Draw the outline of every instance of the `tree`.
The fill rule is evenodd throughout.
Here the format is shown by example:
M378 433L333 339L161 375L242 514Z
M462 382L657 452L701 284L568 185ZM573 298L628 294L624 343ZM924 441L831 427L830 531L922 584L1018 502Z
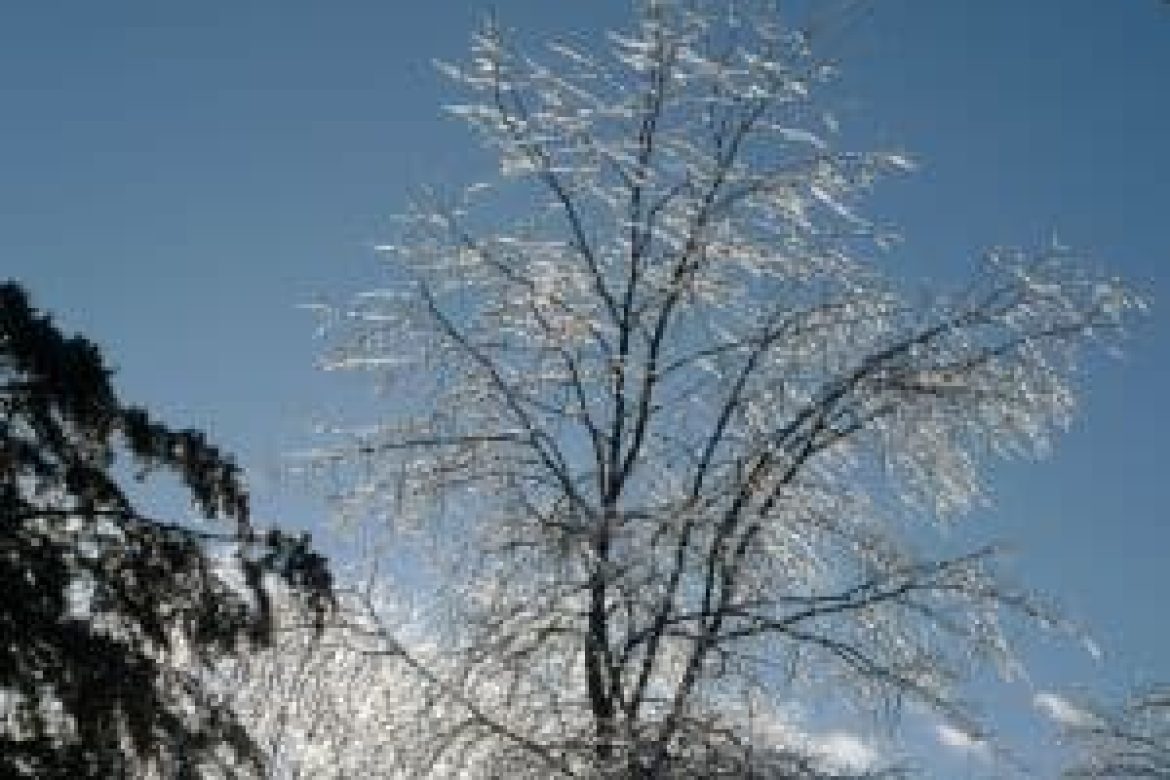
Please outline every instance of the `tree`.
M550 42L551 66L514 50L494 22L476 36L469 65L440 64L473 98L448 109L478 131L500 163L500 178L452 196L426 195L404 219L401 238L381 248L390 261L386 287L361 294L334 324L326 368L374 370L395 396L388 418L310 454L311 463L349 481L338 502L343 516L383 522L395 533L391 566L434 616L435 652L419 663L442 693L414 774L507 766L509 775L740 776L763 770L750 706L819 691L877 708L918 701L977 737L983 730L960 696L964 670L973 662L995 662L1007 675L1017 668L1003 625L1011 616L1060 623L1042 601L1003 582L991 547L951 557L931 556L920 519L944 522L980 500L980 465L990 455L1039 454L1072 413L1072 361L1084 342L1113 339L1137 301L1117 282L1082 270L1068 249L993 250L967 287L935 296L903 295L883 272L890 231L857 213L856 203L880 177L913 167L901 152L841 152L816 95L835 69L812 53L813 36L781 27L771 2L637 2L633 29L608 35L608 48Z
M361 606L369 601L344 588L337 589L342 604L334 620L317 636L304 631L282 632L267 651L239 656L213 669L207 684L237 713L265 757L266 769L270 777L293 778L399 777L405 774L400 755L404 747L429 740L421 728L426 720L412 717L426 696L416 680L404 680L392 664L382 663L382 645L369 636L370 624L360 620ZM380 599L380 616L402 627L409 619L405 612Z
M0 773L14 777L123 777L155 772L171 777L193 777L204 767L220 765L226 773L258 771L262 755L232 712L207 694L192 667L269 642L273 626L269 600L274 576L293 592L300 607L323 619L330 599L330 580L324 559L310 549L307 538L271 531L259 534L249 523L248 495L238 466L196 430L172 430L117 398L98 347L81 336L63 336L48 316L34 310L18 283L0 284L0 589ZM176 473L201 515L230 523L226 530L210 529L154 518L140 510L119 478L134 468L140 481L157 469Z
M1121 707L1113 709L1093 704L1063 707L1051 714L1057 720L1069 742L1076 747L1081 758L1065 773L1067 777L1086 778L1162 778L1170 776L1170 687L1163 684L1152 686L1131 696Z

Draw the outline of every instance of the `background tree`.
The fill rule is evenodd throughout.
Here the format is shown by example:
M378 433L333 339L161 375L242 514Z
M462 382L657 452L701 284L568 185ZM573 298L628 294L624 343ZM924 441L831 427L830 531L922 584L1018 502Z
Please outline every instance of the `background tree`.
M1115 708L1084 704L1062 708L1059 713L1053 713L1068 740L1078 751L1079 759L1065 774L1070 778L1162 778L1170 776L1170 686L1163 684L1152 686L1131 696L1121 707Z
M271 531L260 535L249 525L248 496L237 465L196 430L174 431L117 398L98 348L81 336L65 337L48 317L34 310L20 286L9 281L0 287L0 591L0 774L15 777L129 777L154 771L168 777L193 777L214 764L228 774L259 770L261 754L231 711L206 694L193 667L269 641L272 629L268 575L276 575L317 617L323 617L330 598L330 580L323 559L308 547L308 539ZM118 479L135 468L138 479L163 468L178 475L200 514L231 524L223 531L156 519L141 511Z
M264 756L268 776L286 778L367 778L407 776L400 756L410 746L431 740L421 729L425 720L413 717L428 699L425 682L403 676L395 663L385 663L386 646L379 641L367 616L367 606L376 603L368 587L359 592L340 585L337 590L340 604L333 621L318 635L305 631L281 631L266 651L240 655L214 668L207 683L239 716ZM377 598L379 617L400 627L410 624L409 614L384 598ZM277 609L290 609L290 621L297 621L296 606L279 601Z
M452 659L427 635L418 616L369 574L337 589L340 604L333 620L318 637L303 631L281 632L270 649L239 656L214 668L209 685L236 712L263 753L269 776L285 778L395 778L431 775L507 777L532 775L536 745L523 749L523 731L516 731L449 686ZM813 734L784 715L761 706L756 713L752 761L739 763L739 776L802 778L896 778L910 774L901 766L863 769L833 750L833 734ZM496 739L478 739L465 750L450 750L446 738L460 739L460 728L495 731ZM443 724L444 732L437 738L434 725Z
M969 285L948 293L904 295L882 272L890 231L856 212L855 203L881 176L912 167L898 152L856 153L835 149L836 124L814 97L835 69L811 51L817 35L781 27L772 2L637 2L633 29L608 35L607 47L550 42L551 66L513 50L493 23L476 36L470 64L439 66L474 96L448 110L471 123L499 159L501 178L450 197L429 194L405 217L401 240L381 248L391 260L386 287L360 295L335 325L328 369L375 369L396 399L388 418L309 458L318 467L352 478L338 500L342 516L384 522L396 536L387 568L433 618L438 653L422 676L444 692L412 771L509 765L512 772L649 776L743 776L760 760L748 704L827 693L880 709L915 700L977 737L983 729L960 697L959 683L972 663L993 662L1007 675L1017 668L1003 625L1013 615L1059 622L1042 603L999 579L992 548L953 557L930 556L926 521L945 522L980 500L979 465L990 455L1041 453L1072 412L1071 369L1079 344L1114 336L1135 301L1116 281L1085 272L1065 248L989 251Z

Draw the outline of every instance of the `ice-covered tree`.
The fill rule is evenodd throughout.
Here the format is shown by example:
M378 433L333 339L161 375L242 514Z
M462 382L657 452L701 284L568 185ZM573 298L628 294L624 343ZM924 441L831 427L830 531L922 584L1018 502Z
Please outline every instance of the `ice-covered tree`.
M389 528L394 539L386 569L426 597L436 644L424 677L440 694L414 758L414 773L507 766L509 775L744 776L767 763L751 713L753 703L828 696L875 708L914 700L973 734L981 728L960 696L963 673L975 662L1017 668L1003 623L1015 617L1056 620L1040 602L999 579L994 549L945 558L930 554L930 523L946 523L980 501L980 465L993 456L1042 453L1073 411L1072 364L1083 343L1114 339L1136 301L1117 281L1088 272L1063 248L988 250L967 285L935 295L904 294L886 273L893 236L857 208L877 179L913 167L904 153L843 151L818 93L836 71L815 53L816 36L783 26L773 2L637 1L631 27L597 42L552 41L536 56L519 52L494 22L476 35L469 63L439 65L469 96L447 109L475 129L499 161L499 176L453 195L427 194L412 207L385 253L388 279L333 315L326 368L372 370L390 391L386 418L347 432L307 460L339 478L341 515Z

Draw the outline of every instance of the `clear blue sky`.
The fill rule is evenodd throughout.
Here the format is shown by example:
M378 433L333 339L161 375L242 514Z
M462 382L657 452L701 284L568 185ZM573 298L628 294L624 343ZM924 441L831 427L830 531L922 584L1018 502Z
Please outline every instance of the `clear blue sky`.
M303 440L308 416L364 393L314 373L310 320L293 306L319 293L340 296L377 276L370 245L383 235L384 217L402 206L409 187L461 176L471 139L437 109L448 94L429 60L459 57L482 4L477 0L163 3L129 1L8 3L0 14L0 274L25 281L39 303L107 346L128 397L155 407L180 423L206 427L256 469L260 510L312 523L316 505L264 477L282 448ZM1170 8L1157 0L878 0L839 45L846 72L836 95L850 137L868 145L899 145L923 162L920 174L884 185L869 209L902 225L907 244L886 262L909 279L954 277L985 245L1043 243L1054 233L1150 293L1156 306L1120 361L1088 360L1081 417L1049 461L996 469L996 507L971 520L979 534L1016 541L1020 579L1054 595L1095 630L1107 654L1102 666L1047 643L1031 651L1036 688L1094 680L1110 689L1150 678L1170 679L1170 531L1164 445L1169 440L1170 240ZM614 26L626 13L623 1L495 0L502 20L530 32L583 32ZM1004 694L998 721L1022 743L1040 738L1020 721L1021 694Z

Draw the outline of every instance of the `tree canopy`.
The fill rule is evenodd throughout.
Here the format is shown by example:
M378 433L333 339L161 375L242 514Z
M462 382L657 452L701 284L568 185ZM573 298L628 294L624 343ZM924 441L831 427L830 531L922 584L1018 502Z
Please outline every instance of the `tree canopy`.
M336 475L339 463L352 465L340 513L389 528L395 569L408 570L441 640L413 648L390 637L385 653L403 659L402 673L430 691L409 718L436 735L401 757L403 773L663 777L768 775L777 711L786 699L817 695L886 712L909 700L981 742L987 730L962 694L966 671L983 663L1010 675L1020 667L1009 639L1013 619L1061 625L1044 601L1004 580L992 547L946 555L926 541L930 523L946 523L978 503L989 457L1043 453L1073 413L1075 358L1085 344L1114 338L1140 300L1061 246L989 250L958 289L908 294L887 273L892 231L858 207L878 180L914 168L900 150L849 151L818 96L836 72L809 34L783 25L772 2L635 2L633 23L599 42L552 41L537 54L519 50L498 23L484 26L466 63L438 65L467 95L447 108L482 137L500 172L453 194L426 193L401 218L402 231L384 246L387 279L335 315L326 368L375 372L396 398L384 419L348 432L308 459ZM849 770L817 759L814 771Z
M64 335L49 317L33 307L19 283L5 282L0 291L0 592L0 775L21 777L119 777L151 770L170 776L195 776L207 763L258 769L263 758L233 713L205 692L196 669L216 658L268 644L273 631L270 589L285 587L318 622L331 605L331 582L325 559L311 549L307 536L258 531L250 525L248 493L239 466L197 430L174 430L118 398L99 347L81 335ZM143 480L158 470L177 474L199 515L215 524L207 526L156 518L140 508L125 480Z

